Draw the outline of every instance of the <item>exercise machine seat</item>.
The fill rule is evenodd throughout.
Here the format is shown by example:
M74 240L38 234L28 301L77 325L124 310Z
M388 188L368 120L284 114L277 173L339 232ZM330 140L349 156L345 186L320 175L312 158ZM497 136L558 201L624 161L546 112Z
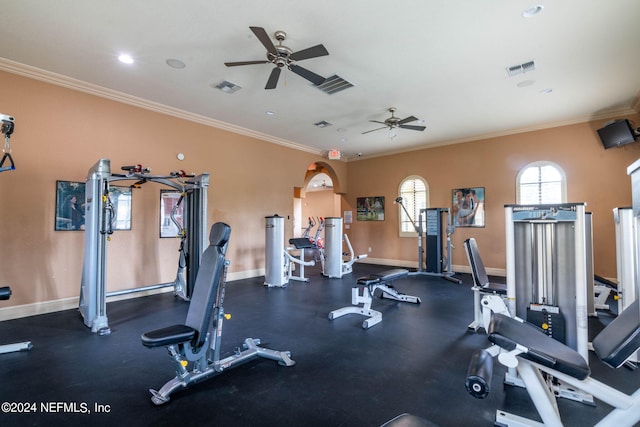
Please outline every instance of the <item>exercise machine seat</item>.
M314 248L317 246L308 238L291 238L289 241L290 244L293 244L296 249L303 249Z
M472 270L472 276L474 281L474 285L478 287L481 291L499 294L506 294L507 290L506 284L496 283L490 282L489 278L481 258L477 244L474 238L467 238L464 242L465 249L467 253L470 266Z
M598 357L605 363L613 368L617 368L623 364L640 346L640 302L637 300L620 314L592 340L593 349Z
M150 348L182 343L191 341L193 348L199 348L204 344L209 326L212 320L212 305L215 300L218 288L223 276L225 261L225 255L231 232L230 226L222 222L218 222L212 226L209 238L210 246L203 252L188 311L185 325L175 325L144 333L141 337L143 345Z
M532 325L499 313L494 313L489 326L488 337L490 341L508 351L514 350L517 344L526 347L527 351L518 356L581 380L587 378L590 373L590 369L586 361L578 352L547 335L536 327Z
M7 286L8 287L0 287L0 300L6 300L10 299L12 292L11 293L11 288Z

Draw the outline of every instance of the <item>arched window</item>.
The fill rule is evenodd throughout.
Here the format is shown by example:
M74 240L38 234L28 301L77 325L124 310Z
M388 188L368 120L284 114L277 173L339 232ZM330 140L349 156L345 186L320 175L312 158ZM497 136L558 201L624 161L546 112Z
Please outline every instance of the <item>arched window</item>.
M550 162L542 161L526 165L519 173L516 180L516 187L517 191L516 198L518 204L543 204L566 203L566 180L564 172L559 166Z
M399 187L399 195L403 200L403 204L411 217L411 219L400 205L398 205L400 222L400 237L416 237L416 232L411 220L418 222L418 217L421 210L429 207L429 195L427 182L422 178L418 176L409 176L402 181Z

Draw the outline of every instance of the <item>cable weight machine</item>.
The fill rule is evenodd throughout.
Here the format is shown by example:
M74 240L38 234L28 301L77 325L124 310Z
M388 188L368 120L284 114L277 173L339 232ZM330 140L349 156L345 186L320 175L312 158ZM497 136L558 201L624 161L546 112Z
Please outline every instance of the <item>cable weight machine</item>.
M153 290L173 286L175 295L188 300L194 285L200 263L201 256L207 241L206 217L207 207L207 189L209 185L209 174L187 175L183 171L173 172L167 175L151 175L149 169L139 165L122 167L123 174L111 174L110 159L101 159L88 171L85 188L85 221L84 254L79 306L85 325L100 335L110 334L106 312L106 297ZM146 286L107 293L106 288L107 244L113 231L112 226L115 213L109 197L109 183L118 181L134 181L131 187L138 187L147 182L154 182L174 189L181 192L180 203L184 203L184 225L181 230L180 256L176 278L173 282ZM173 216L176 212L172 210L172 220L176 222Z
M455 278L451 266L451 253L452 249L451 236L454 233L455 229L451 222L450 210L447 208L428 208L420 209L418 216L418 223L416 223L403 203L403 197L397 197L394 203L400 204L413 226L417 234L418 242L418 266L417 271L410 272L409 275L425 275L441 277L454 283L461 284L461 280ZM443 252L443 231L446 231L446 256Z

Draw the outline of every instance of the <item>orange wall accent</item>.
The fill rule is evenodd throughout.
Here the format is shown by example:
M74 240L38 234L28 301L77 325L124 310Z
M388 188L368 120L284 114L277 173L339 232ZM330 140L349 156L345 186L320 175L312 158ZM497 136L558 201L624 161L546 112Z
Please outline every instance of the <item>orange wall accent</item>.
M254 272L264 267L264 217L275 214L293 218L292 189L303 186L308 166L326 158L242 135L13 74L0 72L0 112L16 116L16 130L11 140L17 170L0 174L0 284L12 286L14 295L3 307L75 297L79 295L83 250L83 232L54 232L56 180L83 181L88 170L99 158L109 158L114 172L122 165L139 163L152 168L152 173L160 174L179 169L197 173L210 172L212 181L208 194L208 223L227 221L233 229L228 253L231 273ZM520 167L535 160L549 160L561 166L567 175L569 201L585 201L594 215L594 249L596 273L610 277L615 277L615 253L612 208L631 205L630 179L625 168L640 157L640 143L605 151L594 133L604 120L350 162L330 162L339 180L341 206L339 212L352 209L355 219L348 233L356 253L366 253L372 247L368 257L409 262L416 261L416 239L398 237L398 210L393 203L401 180L411 174L422 175L430 184L432 207L448 207L451 189L472 186L485 186L487 227L480 229L458 229L454 235L454 264L466 265L461 241L475 235L488 268L505 268L503 205L515 202L515 177ZM177 265L177 240L159 238L159 185L153 184L134 191L132 230L116 232L108 246L108 291L170 281L174 279ZM385 196L387 203L384 222L356 222L355 200L364 196ZM176 159L177 152L185 153L184 162ZM640 116L630 117L640 123Z
M626 168L640 157L640 142L605 151L595 131L607 121L597 121L523 133L351 162L348 166L349 191L342 202L355 210L356 197L373 196L386 196L387 208L384 222L354 222L350 237L357 254L372 246L371 258L417 260L417 243L415 238L398 238L398 226L399 206L391 203L397 197L399 184L406 176L419 175L429 183L431 207L451 207L451 192L454 188L485 187L485 206L486 228L457 228L452 237L453 249L452 261L454 265L468 265L462 242L469 237L476 237L486 267L506 269L504 205L516 203L515 181L519 170L527 164L536 161L550 161L560 166L566 174L568 202L587 202L587 211L593 213L594 269L597 274L607 277L616 277L615 231L612 209L631 205L631 181ZM640 115L627 117L640 124Z

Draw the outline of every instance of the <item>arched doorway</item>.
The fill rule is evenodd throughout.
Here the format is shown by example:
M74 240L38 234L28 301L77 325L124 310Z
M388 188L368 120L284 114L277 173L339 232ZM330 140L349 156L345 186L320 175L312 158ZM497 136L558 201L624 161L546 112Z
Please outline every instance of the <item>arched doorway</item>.
M300 237L309 224L309 218L312 217L317 224L319 217L328 217L341 216L341 209L339 192L340 184L337 176L331 166L323 162L315 162L310 165L305 172L304 186L295 188L294 190L293 211L294 215L294 237Z

